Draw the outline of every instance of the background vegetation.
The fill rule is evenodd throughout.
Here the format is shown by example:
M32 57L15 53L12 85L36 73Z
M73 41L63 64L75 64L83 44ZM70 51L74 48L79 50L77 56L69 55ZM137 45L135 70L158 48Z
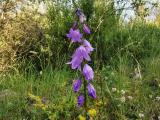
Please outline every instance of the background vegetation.
M78 109L76 105L76 96L72 91L72 82L76 75L75 75L65 63L69 61L73 50L76 46L70 46L70 41L65 37L72 25L74 20L77 19L74 12L77 7L81 8L84 12L87 18L87 22L91 29L92 33L91 37L87 38L92 43L95 50L92 55L93 59L91 63L95 71L95 75L94 86L96 86L98 98L94 102L90 102L89 109L94 108L98 112L94 119L99 120L160 120L160 46L159 35L160 37L159 15L157 15L157 19L153 23L146 22L147 10L142 8L146 2L142 1L133 0L133 7L136 12L136 18L128 23L124 23L121 17L121 15L123 8L117 10L114 6L114 1L110 0L82 0L74 1L64 0L55 2L45 1L48 8L47 14L40 13L36 2L33 4L28 3L22 7L22 12L12 12L21 1L12 2L14 1L6 0L8 1L2 1L0 5L2 9L0 21L0 119L5 120L18 120L22 119L33 120L42 120L46 119L55 120L69 120L78 119L78 116L83 113L83 109ZM159 8L157 4L154 5Z

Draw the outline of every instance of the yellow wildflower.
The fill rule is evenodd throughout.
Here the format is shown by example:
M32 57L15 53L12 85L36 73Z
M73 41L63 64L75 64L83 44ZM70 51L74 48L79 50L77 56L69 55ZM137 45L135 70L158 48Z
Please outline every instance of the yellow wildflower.
M40 103L41 103L41 98L38 96L36 96L30 93L28 93L28 96L32 99Z
M36 96L32 95L34 94L28 93L28 95L30 98L34 98Z
M79 120L86 120L86 118L81 115L79 115Z
M42 110L46 110L48 106L42 103L37 103L33 105L37 108L41 108Z
M91 117L97 116L96 115L97 113L95 109L90 109L88 112Z
M40 103L42 102L41 98L39 96L35 96L35 100Z
M35 103L37 104L34 104L34 106L40 108L44 107L44 104L39 103Z

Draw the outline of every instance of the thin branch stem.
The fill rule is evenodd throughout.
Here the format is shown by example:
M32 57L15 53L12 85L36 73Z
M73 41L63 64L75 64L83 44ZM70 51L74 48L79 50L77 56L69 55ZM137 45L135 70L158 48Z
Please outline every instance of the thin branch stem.
M87 85L86 84L86 80L84 78L84 95L85 99L84 103L85 113L86 119L87 117L87 94L86 89Z

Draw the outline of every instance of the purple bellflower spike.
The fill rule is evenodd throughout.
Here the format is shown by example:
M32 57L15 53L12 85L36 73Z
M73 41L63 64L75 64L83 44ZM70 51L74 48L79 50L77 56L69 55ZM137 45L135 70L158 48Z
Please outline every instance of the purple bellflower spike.
M95 99L96 97L96 91L93 85L89 83L87 87L89 96L90 96Z
M81 34L79 28L78 29L79 23L82 25L83 33L86 34L91 34L91 30L90 29L86 23L86 17L82 11L83 10L77 9L75 13L78 18L79 18L79 21L75 21L72 27L69 32L66 36L71 40L71 43L76 42L78 42L80 45L75 51L71 58L71 61L68 63L66 64L71 64L71 68L80 70L81 74L83 74L83 75L85 79L84 84L83 83L81 79L77 79L73 81L73 86L72 84L73 90L76 93L80 92L82 84L83 84L85 89L84 89L83 93L80 93L77 99L77 105L78 107L82 107L84 104L86 99L86 95L83 94L87 92L88 89L88 95L93 98L95 99L96 97L96 91L94 87L90 82L94 77L94 72L92 68L87 64L84 65L82 69L81 68L84 63L86 63L86 61L91 61L90 53L94 50L94 49L90 43L90 42L83 38L83 34ZM84 108L86 108L85 109L87 113L87 103ZM82 61L86 60L85 61L85 62ZM87 84L88 82L88 86Z
M91 59L85 47L81 45L82 46L78 47L72 57L73 58L78 57L79 58L83 58L87 60L87 61L91 61Z
M91 32L89 28L86 24L83 24L83 31L88 34L91 34Z
M83 106L84 102L84 98L85 100L84 95L83 96L82 94L78 96L78 102L77 100L78 107L79 107Z
M86 41L88 40L83 40L83 44L85 48L88 53L92 52L94 49L91 45L90 42Z
M94 77L94 73L92 68L87 64L85 64L83 68L83 74L85 77L85 79L89 81L93 79Z
M82 35L79 30L79 29L74 30L71 28L69 32L69 34L67 34L67 37L71 39L73 43L74 42L81 42L82 40L81 41Z
M74 80L73 84L73 88L74 92L78 92L80 90L82 83L83 82L79 79L75 80Z

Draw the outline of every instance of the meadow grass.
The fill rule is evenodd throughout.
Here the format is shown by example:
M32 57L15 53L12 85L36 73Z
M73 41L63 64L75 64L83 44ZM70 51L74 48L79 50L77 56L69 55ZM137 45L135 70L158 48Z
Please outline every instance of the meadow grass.
M1 114L1 118L6 119L22 119L27 112L26 105L27 107L27 97L28 93L35 95L44 97L45 99L57 107L61 107L58 109L56 109L57 114L59 111L61 109L68 109L63 106L70 106L74 105L73 102L74 98L72 94L71 87L70 82L71 84L71 77L69 77L70 73L66 71L62 70L58 71L46 70L48 71L44 71L40 74L35 74L33 73L25 75L20 73L8 75L2 75L1 78L1 108ZM24 109L24 114L23 112Z
M79 114L82 109L78 110L76 103L76 97L72 90L72 81L76 76L67 69L55 70L47 68L37 73L31 70L26 73L16 73L4 74L0 76L1 81L0 88L0 118L4 120L32 119L38 120L41 119L67 119L77 119ZM96 109L97 113L96 120L122 120L131 119L136 120L145 119L143 120L157 119L160 115L160 106L159 102L160 90L160 82L159 84L160 70L159 72L160 65L159 58L153 58L144 61L145 68L141 72L142 78L135 78L134 74L136 74L133 69L126 65L126 61L124 59L120 59L119 68L117 69L107 66L103 67L102 70L95 70L95 79L94 83L96 86L98 99L93 102L89 102L87 107ZM44 104L48 107L44 109L40 107L36 107L32 105L32 101L28 94L31 94L39 97L44 100Z
M92 57L94 58L93 67L95 71L95 79L93 83L96 88L98 97L95 101L91 102L90 98L87 99L88 103L88 109L96 109L97 113L95 120L142 120L140 119L149 120L158 120L160 116L160 59L159 52L160 48L159 35L159 28L151 25L137 25L128 26L117 29L117 28L110 31L106 36L99 34L93 42L95 47L95 52ZM38 70L34 64L42 65L39 63L28 62L23 64L23 60L22 61L23 67L19 65L19 68L14 68L14 72L2 73L0 75L0 119L5 120L18 120L22 119L35 120L42 120L46 119L55 120L68 120L77 119L80 114L84 113L83 109L77 109L77 95L72 92L72 81L77 78L78 74L70 71L70 67L64 64L68 60L69 56L67 57L66 50L64 54L56 53L49 64L49 67L42 67ZM52 63L55 58L57 64ZM24 61L27 61L25 57Z

